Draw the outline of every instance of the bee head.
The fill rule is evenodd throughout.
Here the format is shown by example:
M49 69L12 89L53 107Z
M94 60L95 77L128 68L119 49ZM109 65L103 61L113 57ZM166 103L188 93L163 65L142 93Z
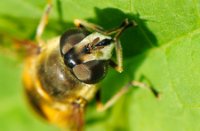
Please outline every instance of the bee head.
M70 30L66 32L61 36L60 43L60 51L62 56L64 60L65 65L70 68L71 68L72 72L79 80L88 84L91 84L96 83L104 77L107 71L107 63L109 59L110 59L112 55L112 51L114 47L114 44L112 38L108 36L106 36L96 32L90 34L83 30L79 29L73 29L75 30Z

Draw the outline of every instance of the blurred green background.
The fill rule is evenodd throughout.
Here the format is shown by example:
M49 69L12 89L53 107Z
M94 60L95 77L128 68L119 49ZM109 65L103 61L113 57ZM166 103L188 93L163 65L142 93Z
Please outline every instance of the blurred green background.
M42 37L46 40L61 34L67 29L73 26L73 20L77 18L86 20L100 25L106 29L118 26L125 18L133 19L138 23L138 27L129 29L122 35L121 40L124 56L124 72L119 74L111 68L106 78L99 84L102 88L102 99L105 102L123 86L124 84L133 79L149 83L162 94L160 100L156 99L150 91L143 89L132 90L124 96L110 109L102 114L95 111L95 101L91 102L86 112L86 121L85 130L114 131L114 130L129 131L196 131L200 130L200 96L200 13L200 0L161 0L109 0L105 1L99 0L87 0L83 1L77 0L53 0L53 8L50 15L49 23ZM41 120L31 112L24 98L23 89L21 82L21 74L23 67L23 61L22 52L15 52L11 42L13 38L20 40L34 40L35 31L43 12L46 2L45 0L2 0L0 6L0 108L0 131L27 131L36 131L42 130L55 131L60 130L55 127L49 125L45 122ZM146 79L142 79L144 75Z

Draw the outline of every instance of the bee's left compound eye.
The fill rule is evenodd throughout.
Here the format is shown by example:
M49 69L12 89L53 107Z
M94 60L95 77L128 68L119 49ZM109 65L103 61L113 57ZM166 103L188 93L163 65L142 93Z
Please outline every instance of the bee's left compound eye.
M93 84L98 82L102 79L103 79L106 74L107 70L107 64L104 63L107 61L99 60L91 60L93 61L89 61L85 63L79 64L73 67L75 68L72 69L75 76L81 81L88 84Z
M88 34L88 32L84 30L80 29L72 29L67 31L61 36L60 41L60 51L61 55L63 55L69 51L74 45L78 43L85 38Z

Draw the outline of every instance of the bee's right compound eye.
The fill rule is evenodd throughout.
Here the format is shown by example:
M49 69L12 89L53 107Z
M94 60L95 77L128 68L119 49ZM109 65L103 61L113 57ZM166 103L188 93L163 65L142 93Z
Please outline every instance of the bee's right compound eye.
M88 32L82 29L71 29L67 31L61 36L60 41L60 51L61 55L63 55L67 53L74 45L78 43L85 38L88 34Z
M89 61L85 63L79 64L73 67L72 70L74 75L81 81L88 84L94 84L98 82L104 78L106 74L107 70L107 66L106 62L108 61L98 60L91 60L93 61Z

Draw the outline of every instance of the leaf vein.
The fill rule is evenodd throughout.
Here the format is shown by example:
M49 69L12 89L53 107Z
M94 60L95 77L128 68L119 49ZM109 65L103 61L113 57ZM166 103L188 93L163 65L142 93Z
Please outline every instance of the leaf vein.
M178 100L182 107L185 105L184 102L183 103L179 95L176 91L174 87L174 84L171 78L173 77L171 77L172 75L169 70L169 63L166 55L166 51L164 54L167 65L168 69L167 67L167 71L169 76L170 85L172 86L170 86L173 91L174 93L175 91L175 94Z
M176 42L181 40L182 39L186 38L186 37L195 35L196 34L200 33L200 28L193 30L189 32L183 34L175 38L170 40L164 44L161 44L163 45L158 48L165 48L170 46L174 43L176 43Z

